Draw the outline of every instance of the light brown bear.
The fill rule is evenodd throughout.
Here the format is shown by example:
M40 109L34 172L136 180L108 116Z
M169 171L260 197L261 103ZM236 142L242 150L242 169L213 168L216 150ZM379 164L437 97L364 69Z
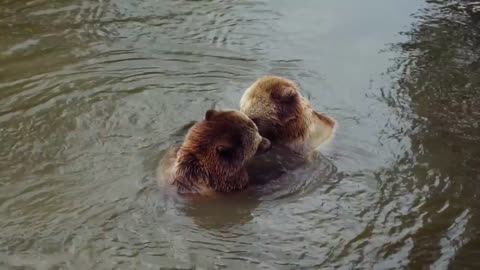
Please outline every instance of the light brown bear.
M190 128L181 146L171 150L161 162L159 184L174 187L180 193L192 193L204 195L213 195L217 192L232 192L244 189L250 181L244 166L255 154L267 151L271 145L269 140L261 136L255 123L240 111L224 111L208 110L204 120L197 123Z
M243 112L257 124L261 135L271 140L273 144L278 145L285 146L296 153L305 154L311 153L333 137L337 124L333 118L319 113L314 110L309 103L301 94L295 83L282 77L274 76L265 76L254 82L244 93L240 102L240 110Z

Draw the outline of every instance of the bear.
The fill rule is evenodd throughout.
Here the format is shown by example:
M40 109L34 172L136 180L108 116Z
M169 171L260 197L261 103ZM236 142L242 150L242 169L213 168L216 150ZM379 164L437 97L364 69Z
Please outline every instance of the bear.
M261 136L255 123L242 112L235 110L220 111L216 110L208 110L205 115L205 119L193 125L188 131L182 144L178 147L172 148L170 152L165 155L159 167L159 184L173 187L181 194L189 194L212 195L216 193L224 193L244 190L250 181L244 165L257 154L265 153L272 146L269 140Z
M305 98L301 94L298 86L292 81L279 76L267 75L256 80L250 87L246 89L240 100L240 111L244 113L255 122L259 129L261 135L267 138L275 145L279 145L286 148L294 153L302 155L313 153L332 138L337 127L337 121L329 116L316 112Z

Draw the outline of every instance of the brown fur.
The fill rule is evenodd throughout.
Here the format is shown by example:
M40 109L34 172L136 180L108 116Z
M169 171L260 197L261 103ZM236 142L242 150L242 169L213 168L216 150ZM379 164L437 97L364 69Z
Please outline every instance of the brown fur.
M276 76L266 76L259 79L255 82L246 90L241 99L240 106L240 110L250 117L259 126L260 134L278 145L284 145L297 152L303 152L312 150L317 148L333 136L336 125L336 121L332 118L314 111L310 104L301 94L297 85L293 82L287 79Z
M259 134L257 126L245 115L238 111L220 111L208 110L204 120L199 122L190 128L181 146L167 154L160 167L163 178L162 182L173 185L181 193L196 193L209 194L215 192L231 192L244 189L249 181L247 173L244 167L245 162L252 158L256 153L265 151L270 148L270 142Z

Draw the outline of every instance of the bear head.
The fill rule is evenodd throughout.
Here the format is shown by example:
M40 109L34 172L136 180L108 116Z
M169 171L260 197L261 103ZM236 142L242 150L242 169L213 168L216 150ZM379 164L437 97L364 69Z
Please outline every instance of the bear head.
M250 160L255 154L264 152L271 147L270 141L260 135L258 128L254 122L243 113L239 111L222 111L210 110L206 112L204 120L194 125L188 132L184 141L177 154L177 167L179 171L181 185L193 186L195 181L203 181L202 185L214 190L224 192L239 190L243 188L248 182L248 177L243 167L246 161Z
M284 78L276 76L266 76L259 79L248 88L243 95L240 102L240 110L255 122L259 129L261 135L273 141L281 143L287 143L304 137L307 133L307 120L305 117L305 107L309 104L305 101L297 87L293 82Z

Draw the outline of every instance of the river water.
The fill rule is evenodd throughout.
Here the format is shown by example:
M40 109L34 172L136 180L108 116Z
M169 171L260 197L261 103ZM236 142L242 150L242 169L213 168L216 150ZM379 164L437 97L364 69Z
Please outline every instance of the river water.
M391 0L250 1L61 0L1 0L0 5L0 269L404 269L480 269L480 97L480 28L476 16L452 1ZM192 203L166 194L155 185L155 169L165 150L181 140L190 122L201 119L207 108L237 108L241 94L258 76L274 73L296 81L315 108L336 118L340 124L336 137L317 163L293 170L279 178L227 198Z

